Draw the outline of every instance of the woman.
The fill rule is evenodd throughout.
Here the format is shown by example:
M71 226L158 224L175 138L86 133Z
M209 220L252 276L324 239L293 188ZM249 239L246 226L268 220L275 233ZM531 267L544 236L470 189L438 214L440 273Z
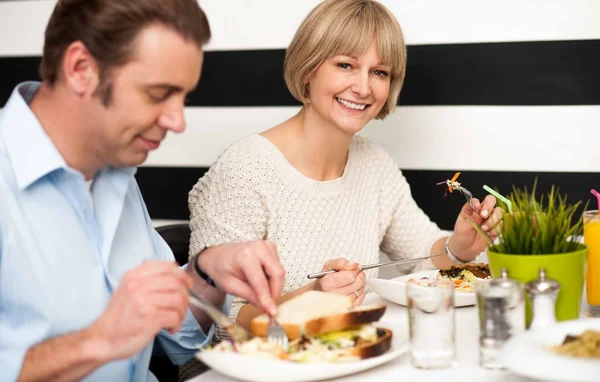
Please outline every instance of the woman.
M431 261L405 267L406 271L433 266L442 267L473 260L486 247L467 217L471 218L493 237L493 226L502 216L491 195L483 203L475 202L481 216L467 204L462 209L451 236L445 235L423 212L412 199L409 186L391 157L380 147L357 135L371 119L383 119L394 110L404 77L406 52L401 29L395 17L382 4L369 0L328 0L317 6L302 23L288 48L285 61L285 79L290 92L304 105L299 113L279 125L231 145L191 191L189 197L192 232L190 254L194 255L208 246L255 239L267 239L275 242L286 273L283 301L307 290L314 289L349 295L357 305L363 302L365 278L376 277L377 270L361 271L358 264L377 263L381 250L394 260L441 254ZM230 313L231 318L245 326L261 311L237 298ZM341 270L309 283L306 275L321 269Z

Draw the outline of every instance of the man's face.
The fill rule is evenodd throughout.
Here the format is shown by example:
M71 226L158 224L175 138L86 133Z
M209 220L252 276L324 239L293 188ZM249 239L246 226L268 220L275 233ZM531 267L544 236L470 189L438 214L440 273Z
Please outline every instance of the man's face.
M102 95L93 98L90 110L90 123L92 144L101 162L114 167L138 166L146 160L149 151L157 149L169 130L178 133L185 129L184 112L185 96L198 84L203 60L203 53L193 42L184 40L180 35L164 27L158 26L151 26L141 31L133 45L135 50L131 61L120 67L111 70L104 85L109 87L110 100L107 106L102 103Z

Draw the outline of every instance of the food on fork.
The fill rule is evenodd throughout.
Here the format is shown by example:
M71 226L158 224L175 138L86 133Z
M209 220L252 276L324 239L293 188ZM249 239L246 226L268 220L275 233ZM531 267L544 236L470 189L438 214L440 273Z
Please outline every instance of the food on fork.
M462 188L461 183L457 181L458 178L460 174L460 172L456 172L452 178L450 179L444 180L446 181L437 182L436 185L440 185L444 184L448 187L447 188L444 194L444 198L448 197L447 196L448 192L452 193L454 189L455 190L461 192L462 192Z
M390 329L379 328L373 325L385 313L386 305L371 305L354 308L350 297L319 291L310 291L286 301L279 306L278 322L284 329L290 341L288 353L266 340L270 318L266 315L255 317L251 322L251 331L256 337L243 343L224 340L211 350L218 351L230 351L267 358L309 363L353 361L378 356L386 352L391 346L392 333Z
M441 269L436 274L435 278L441 280L446 279L453 282L455 291L459 292L470 293L474 293L474 282L478 280L482 280L491 278L488 264L478 263L475 264L466 264L453 266L449 268ZM409 282L418 283L418 280L414 279L410 279Z
M585 330L582 334L575 336L571 335L567 335L561 345L554 346L553 349L556 353L569 356L576 357L600 359L600 331L590 330Z

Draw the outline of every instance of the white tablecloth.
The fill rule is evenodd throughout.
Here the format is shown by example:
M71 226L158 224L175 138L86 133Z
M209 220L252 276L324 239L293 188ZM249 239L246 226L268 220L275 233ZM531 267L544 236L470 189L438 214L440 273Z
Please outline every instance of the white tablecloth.
M359 381L363 382L370 381L376 382L387 381L432 381L436 380L447 382L483 381L488 382L531 382L531 379L520 377L505 371L494 371L481 368L478 364L478 333L479 327L477 313L474 307L456 308L456 317L457 365L449 369L437 370L420 370L411 366L408 354L388 363L352 376L340 378L332 381ZM405 327L408 334L408 315L405 307L390 303L371 292L365 299L365 304L378 303L385 303L388 307L381 321L396 322ZM229 382L235 380L210 370L186 382Z

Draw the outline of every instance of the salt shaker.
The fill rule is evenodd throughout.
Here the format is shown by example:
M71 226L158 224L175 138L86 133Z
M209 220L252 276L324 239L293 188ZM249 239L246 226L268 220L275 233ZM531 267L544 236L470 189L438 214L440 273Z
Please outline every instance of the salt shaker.
M546 327L556 322L555 311L555 304L560 288L560 284L555 280L547 278L545 268L540 268L538 279L530 282L526 284L526 290L532 306L533 314L533 318L529 329L534 329Z
M524 297L523 284L515 280L509 279L507 270L503 268L500 273L500 277L495 279L483 281L476 284L477 305L479 313L480 335L479 362L482 367L489 369L504 369L499 359L499 355L505 342L513 335L524 330L525 322Z

